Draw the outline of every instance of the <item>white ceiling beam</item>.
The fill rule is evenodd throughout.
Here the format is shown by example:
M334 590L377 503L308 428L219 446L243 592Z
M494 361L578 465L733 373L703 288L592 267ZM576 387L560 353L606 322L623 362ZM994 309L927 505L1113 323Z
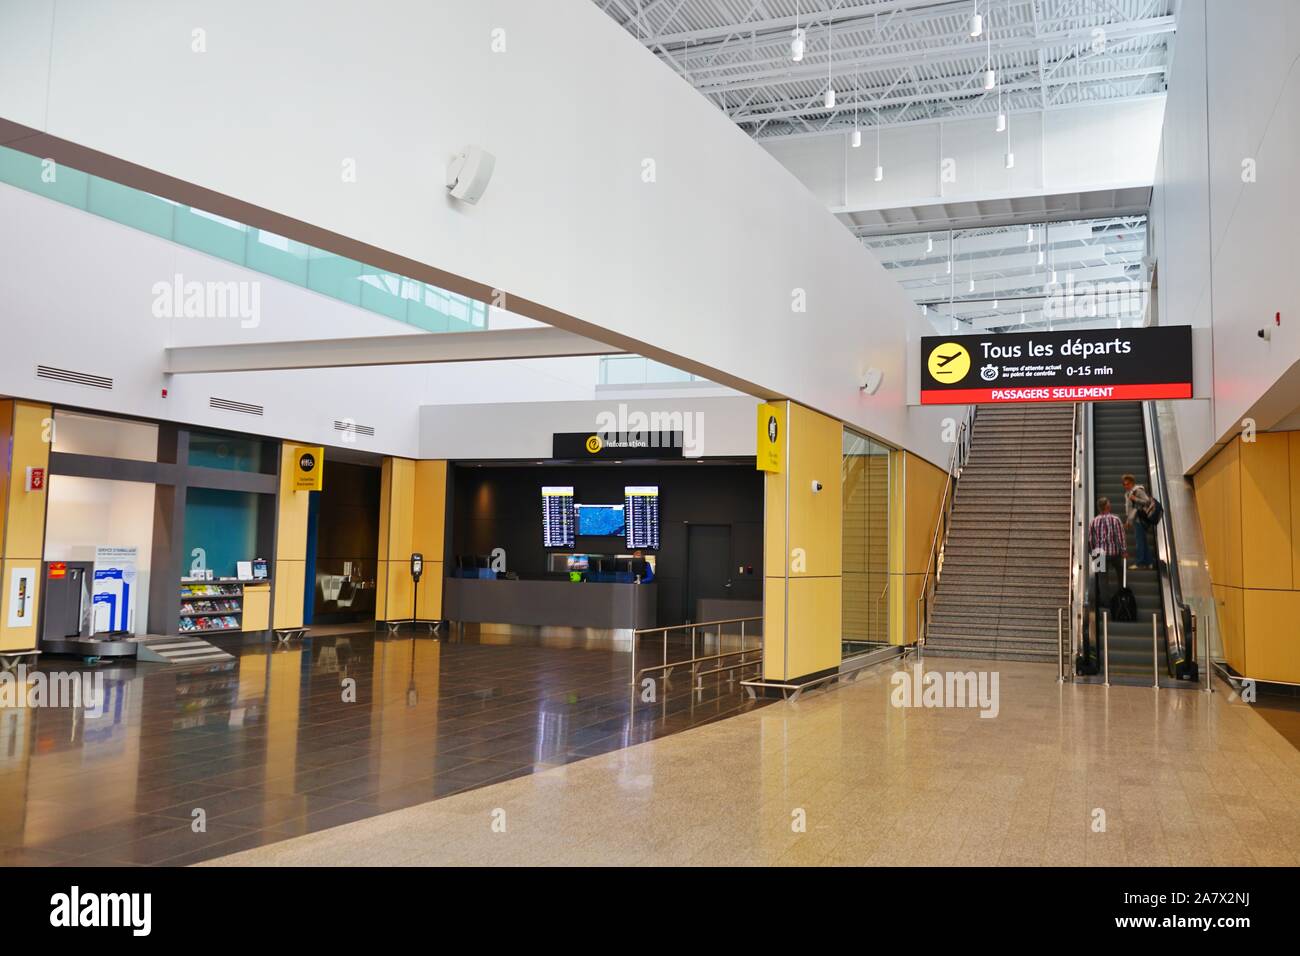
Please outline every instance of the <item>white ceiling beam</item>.
M179 374L443 363L621 354L626 351L559 328L543 327L465 332L425 333L329 339L234 343L175 347L165 349L165 372Z

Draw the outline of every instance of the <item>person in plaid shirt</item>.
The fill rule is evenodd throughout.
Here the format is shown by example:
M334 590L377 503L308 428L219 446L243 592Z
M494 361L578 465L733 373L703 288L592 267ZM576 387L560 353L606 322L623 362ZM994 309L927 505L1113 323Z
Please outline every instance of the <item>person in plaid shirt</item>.
M1101 608L1105 606L1102 596L1102 581L1108 572L1114 572L1116 589L1121 585L1122 564L1126 559L1126 537L1124 525L1120 518L1111 512L1111 505L1108 498L1100 497L1097 503L1098 514L1090 521L1088 539L1090 552L1101 548L1105 556L1105 571L1095 575L1097 608Z

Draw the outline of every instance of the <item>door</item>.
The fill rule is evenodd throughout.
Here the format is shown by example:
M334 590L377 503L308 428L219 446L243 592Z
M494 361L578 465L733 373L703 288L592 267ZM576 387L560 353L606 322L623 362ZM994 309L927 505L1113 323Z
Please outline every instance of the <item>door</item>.
M731 598L731 580L732 546L730 525L692 524L687 527L687 566L686 570L687 596L685 614L688 620L698 620L699 600Z

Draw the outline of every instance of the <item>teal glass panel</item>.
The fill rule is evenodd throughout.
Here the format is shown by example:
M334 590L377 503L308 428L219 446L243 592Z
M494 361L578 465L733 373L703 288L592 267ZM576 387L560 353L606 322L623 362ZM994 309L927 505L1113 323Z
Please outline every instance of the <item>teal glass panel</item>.
M189 442L188 465L244 472L262 473L265 460L264 452L265 444L262 440L214 433L191 432Z
M243 264L245 257L245 243L247 227L234 221L189 207L181 206L176 208L174 241L200 251L234 262Z
M420 283L420 296L408 300L406 322L418 328L432 332L444 332L448 330L448 317L444 308L445 293L430 286Z
M307 286L314 291L356 305L360 304L361 294L360 276L363 267L359 262L311 247L308 258L308 275Z
M308 282L308 260L309 246L264 230L250 229L248 236L246 265L251 269L300 286L306 286Z
M89 176L81 171L65 166L52 163L48 164L42 158L7 148L0 148L0 180L33 193L82 209L86 209Z
M260 556L257 552L257 537L260 494L194 487L189 487L186 493L184 528L184 566L189 569L196 549L202 549L205 565L220 577L236 577L238 561L248 561Z
M115 182L97 177L89 177L88 211L139 230L168 239L172 239L174 210L185 208L148 193L120 185Z
M406 320L407 299L403 297L403 284L409 281L393 273L380 270L365 265L361 272L361 294L360 305L369 310L399 320Z

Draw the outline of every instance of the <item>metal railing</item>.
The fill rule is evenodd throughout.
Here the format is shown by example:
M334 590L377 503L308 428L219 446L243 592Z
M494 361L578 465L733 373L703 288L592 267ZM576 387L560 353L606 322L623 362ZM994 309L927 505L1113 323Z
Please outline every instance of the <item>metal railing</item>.
M1087 453L1091 404L1075 403L1072 424L1071 511L1070 520L1071 534L1069 560L1070 574L1069 632L1069 649L1064 653L1058 653L1058 659L1064 658L1057 680L1065 681L1067 672L1072 680L1074 675L1074 662L1082 646L1082 638L1085 626L1090 562L1087 534L1091 478ZM1058 620L1058 646L1063 642L1062 629Z
M692 684L696 685L706 676L724 671L736 670L758 665L761 669L763 648L762 639L755 647L746 647L746 624L764 620L761 616L710 621L635 630L632 635L631 652L631 683L635 688L645 676L659 672L660 678L667 679L676 668L691 667ZM646 635L661 635L662 663L637 669L638 645ZM684 659L669 660L669 634L681 631L690 634L690 656ZM714 628L718 654L697 655L700 631L707 633L708 628ZM724 635L722 628L726 625L739 625L738 634L741 649L721 652ZM709 662L719 662L714 668L701 671L700 665ZM740 658L727 664L722 664L723 659ZM750 654L757 654L758 658L748 659Z
M1163 566L1161 593L1165 618L1166 663L1171 676L1178 677L1189 670L1196 657L1196 649L1191 639L1191 609L1183 602L1177 551L1171 528L1172 518L1167 512L1169 497L1166 474L1159 432L1158 416L1154 401L1143 402L1143 420L1148 456L1150 492L1165 508L1166 513L1153 529L1156 547L1157 567ZM1135 533L1146 533L1139 525Z
M945 485L921 588L917 601L917 629L915 645L917 653L921 654L929 626L933 594L941 576L943 554L947 539L955 491L955 484L969 456L971 432L978 406L968 406L964 420L959 424L949 464Z

